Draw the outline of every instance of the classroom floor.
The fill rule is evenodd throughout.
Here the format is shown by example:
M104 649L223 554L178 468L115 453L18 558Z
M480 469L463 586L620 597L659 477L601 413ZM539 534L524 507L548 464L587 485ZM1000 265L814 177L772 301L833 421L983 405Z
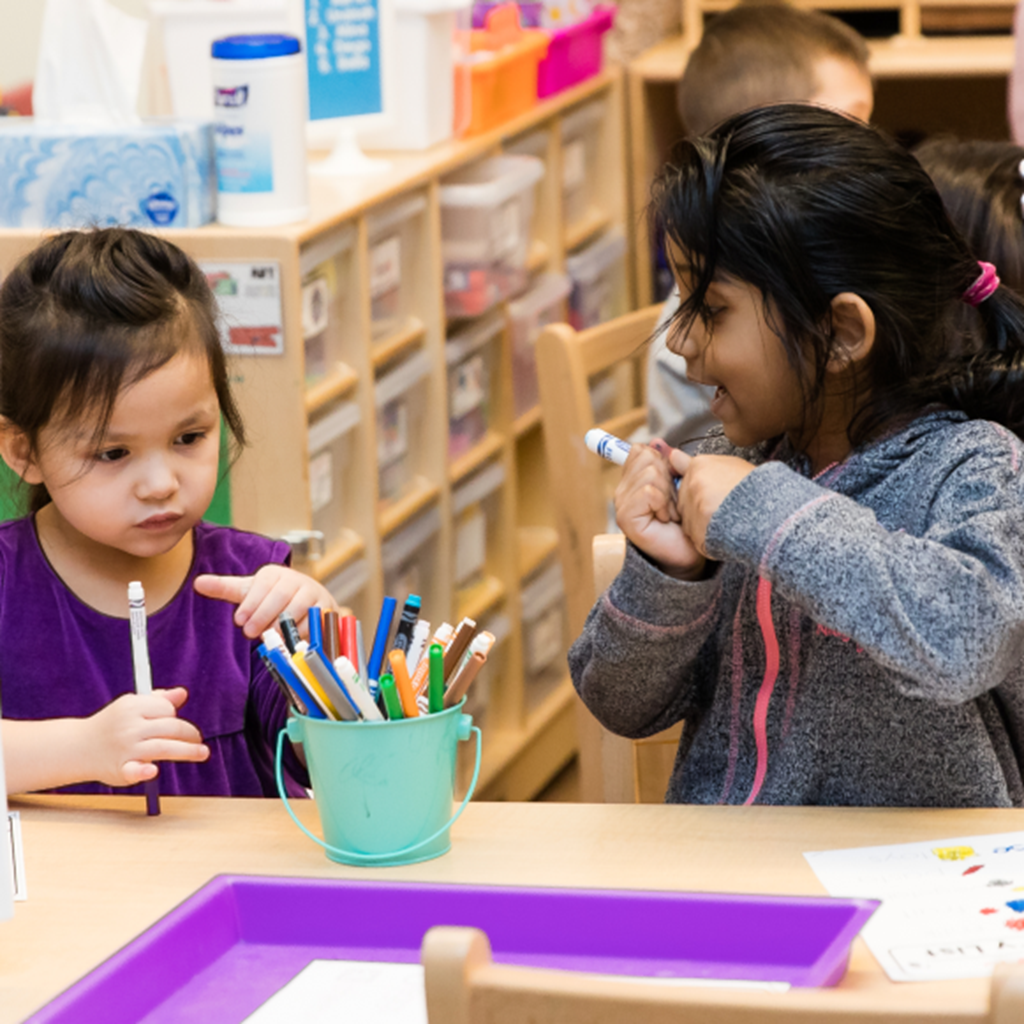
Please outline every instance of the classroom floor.
M579 771L578 760L574 757L569 763L534 799L538 801L557 802L580 802Z

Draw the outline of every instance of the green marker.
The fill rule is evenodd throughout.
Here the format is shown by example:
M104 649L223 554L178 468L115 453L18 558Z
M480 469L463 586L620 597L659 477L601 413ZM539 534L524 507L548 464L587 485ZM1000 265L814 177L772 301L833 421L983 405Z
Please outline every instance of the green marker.
M395 685L393 676L389 673L385 673L380 676L379 684L388 720L400 720L404 717L399 696Z
M432 643L429 648L428 711L432 714L442 711L444 706L444 649L442 645L437 643Z

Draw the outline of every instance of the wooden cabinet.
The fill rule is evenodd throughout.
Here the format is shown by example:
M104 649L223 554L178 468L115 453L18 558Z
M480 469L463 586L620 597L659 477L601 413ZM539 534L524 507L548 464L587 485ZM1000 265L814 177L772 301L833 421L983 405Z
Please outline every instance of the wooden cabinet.
M296 544L297 564L325 583L373 629L384 593L410 586L424 597L423 614L436 624L469 615L502 635L485 688L483 765L478 793L494 800L530 798L565 765L575 752L574 696L563 661L556 683L535 694L524 682L528 659L523 650L523 592L538 575L559 561L549 498L539 408L513 409L511 352L503 302L489 314L498 323L487 343L487 423L469 444L450 446L449 420L454 389L480 387L480 379L458 379L459 363L446 360L446 339L479 326L477 320L449 324L445 314L440 192L446 181L475 163L501 153L532 154L544 163L529 231L529 272L563 273L567 253L610 229L627 231L622 73L612 68L486 135L413 154L389 155L391 170L364 180L312 176L312 217L304 223L265 229L233 229L218 225L167 234L216 276L228 310L239 289L279 297L283 344L230 358L231 373L251 442L230 469L231 523L275 537L320 530L323 546ZM572 166L566 175L561 127L589 104L600 105L601 118L588 138L590 158L570 147ZM38 232L0 231L0 274L36 243ZM588 198L571 225L563 218L563 195L582 175Z
M912 143L927 133L946 132L970 138L1006 138L1006 81L1013 62L1013 40L1009 31L1015 0L806 0L795 0L797 6L820 8L832 12L890 13L894 36L868 39L876 99L872 122ZM676 89L690 54L699 41L705 17L734 6L737 0L681 0L683 34L661 42L635 59L628 68L628 104L630 131L631 223L635 225L636 301L641 306L656 300L651 246L644 214L653 177L685 130L677 110Z

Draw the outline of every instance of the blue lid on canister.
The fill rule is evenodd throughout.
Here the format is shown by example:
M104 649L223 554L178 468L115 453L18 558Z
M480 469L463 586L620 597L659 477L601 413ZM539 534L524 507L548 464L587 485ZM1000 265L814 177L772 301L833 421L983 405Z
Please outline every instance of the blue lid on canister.
M233 60L248 60L290 55L300 52L301 46L297 37L286 34L252 34L250 35L235 35L216 40L212 44L211 52L214 58Z

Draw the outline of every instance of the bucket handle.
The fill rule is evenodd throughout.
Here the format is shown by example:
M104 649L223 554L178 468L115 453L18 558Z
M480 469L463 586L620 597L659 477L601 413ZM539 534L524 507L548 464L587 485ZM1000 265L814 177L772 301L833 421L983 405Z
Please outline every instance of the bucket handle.
M476 755L473 773L465 796L460 805L448 822L428 837L412 845L393 851L371 854L364 854L337 848L327 843L308 830L297 817L290 804L284 785L282 771L283 742L287 734L287 728L281 729L277 738L275 761L275 777L279 796L292 820L303 833L327 851L355 860L362 860L376 864L383 858L402 856L412 853L430 844L450 828L461 815L474 793L477 783L481 765L482 745L482 735L479 727L472 725L470 731L476 735Z

